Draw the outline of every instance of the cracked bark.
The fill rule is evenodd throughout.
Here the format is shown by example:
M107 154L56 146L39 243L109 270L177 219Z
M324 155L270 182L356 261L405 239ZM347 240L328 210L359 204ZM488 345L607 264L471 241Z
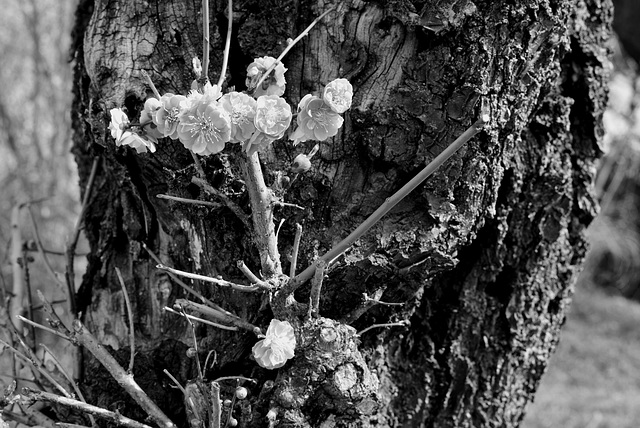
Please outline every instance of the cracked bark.
M305 212L275 210L275 216L286 220L279 234L280 254L289 252L297 223L305 224L299 264L304 267L352 230L478 117L481 108L491 113L491 126L362 238L327 275L320 300L320 315L338 320L353 310L365 294L390 302L406 302L403 307L374 307L353 324L357 331L371 324L410 319L411 327L365 333L358 341L349 327L319 318L319 339L333 328L349 355L333 353L330 362L310 340L300 352L316 365L296 359L276 374L258 368L249 358L254 336L198 327L201 349L217 351L218 362L206 376L243 375L259 379L247 406L236 415L244 426L266 426L265 414L273 406L280 407L280 426L518 426L555 346L571 295L573 280L585 253L584 233L596 210L589 186L602 132L601 118L606 102L607 37L610 31L610 1L539 0L526 2L416 1L348 1L344 2L286 58L288 88L285 95L292 104L336 77L348 77L356 90L353 109L345 115L345 128L314 157L314 169L296 180L284 198L307 208ZM192 161L179 142L163 141L155 155L139 155L116 149L106 130L108 109L124 105L135 116L148 94L139 70L147 70L161 92L185 93L190 84L190 59L201 54L199 2L171 1L134 2L103 0L81 1L77 18L75 57L74 150L84 184L94 156L101 156L104 163L86 219L86 232L93 248L78 300L86 324L103 342L121 350L128 343L115 267L121 268L134 304L139 364L147 364L151 394L179 426L187 424L180 399L157 374L167 367L183 384L196 376L180 341L189 336L185 323L160 309L184 295L141 249L143 242L174 267L242 283L236 260L244 260L255 273L261 264L251 234L228 208L194 207L155 198L159 192L187 198L209 198L191 183ZM253 57L279 54L291 28L301 29L333 3L236 1L237 29L230 60L231 78L241 90L242 70ZM208 181L249 212L248 197L243 194L239 149L229 146L223 155L202 159ZM207 297L257 325L265 326L272 315L262 308L260 298L194 284ZM117 389L100 388L94 363L87 362L85 384L93 403L119 403L122 415L140 416ZM262 156L267 183L277 188L277 171L286 171L296 153L287 142L277 142ZM218 27L226 2L211 2L212 70L220 66L223 41ZM299 302L308 302L308 285L296 295ZM263 387L268 379L276 382L273 388ZM223 385L221 397L232 391Z

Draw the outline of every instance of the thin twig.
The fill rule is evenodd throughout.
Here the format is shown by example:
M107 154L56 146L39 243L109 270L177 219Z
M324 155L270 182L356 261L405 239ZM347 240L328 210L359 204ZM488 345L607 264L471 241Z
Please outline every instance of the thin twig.
M199 176L202 180L206 180L206 176L200 160L198 157L193 151L189 150L191 154L194 161L195 168ZM202 0L205 1L207 0Z
M163 370L163 371L173 382L176 386L185 396L186 398L187 392L185 389L173 375L166 369Z
M337 244L320 258L330 264L336 258L346 251L353 243L361 237L377 222L411 192L430 176L435 170L445 162L461 147L480 131L489 120L488 116L483 115L483 117L471 126L433 160L420 172L400 189L390 197L348 236ZM281 290L286 293L291 293L313 276L315 269L314 263L312 264L293 279Z
M175 428L175 424L170 420L158 406L141 388L134 379L132 375L127 373L114 358L97 340L78 319L73 321L73 330L74 338L92 354L107 370L116 381L138 404L148 415L153 420L162 428Z
M62 291L68 291L63 283L60 279L57 274L54 270L44 250L36 221L35 220L31 207L31 204L27 204L27 209L31 223L37 249L43 261L48 272L54 280L57 286L58 285ZM67 295L67 298L71 297Z
M95 157L93 161L91 172L86 186L80 212L75 225L71 241L68 243L67 250L67 260L66 273L65 273L68 291L70 312L72 316L77 316L75 297L75 279L74 262L75 252L86 210L88 206L88 202L91 194L97 171L99 164L99 158Z
M230 282L222 279L210 277L179 270L165 266L161 264L157 264L157 269L163 270L184 277L196 280L199 280L215 284L220 286L229 287L235 290L245 292L253 292L265 289L259 285L254 285L250 286L242 285Z
M145 70L141 70L141 73L143 77L144 77L151 89L154 94L154 95L159 101L161 98L161 96L159 92L151 79L149 75Z
M188 204L208 206L216 208L222 207L223 205L219 203L208 201L197 200L184 198L163 194L159 194L155 196L160 199L172 200L172 201L184 203Z
M321 290L323 281L327 267L327 263L321 259L317 259L315 266L315 273L312 282L311 290L310 295L310 306L309 311L311 316L316 317L318 316L319 307Z
M332 12L335 7L336 6L332 6L326 11L314 20L298 37L288 44L288 45L276 60L265 72L260 79L256 85L256 88L258 88L271 72L280 62L293 46L309 33L310 30L325 16L329 13Z
M65 339L70 340L71 338L57 330L48 327L38 323L31 321L31 320L21 316L17 317L23 322L31 325L36 328L38 328Z
M188 314L182 308L182 314L185 318L191 328L193 343L194 343L195 357L198 376L199 381L203 381L204 377L199 358L198 351L198 345L197 338L194 325L189 318Z
M0 344L4 345L8 349L15 355L33 366L41 376L45 378L49 382L59 391L66 397L72 397L72 395L55 379L53 377L46 369L42 367L42 364L32 351L21 341L28 355L22 353L0 338Z
M209 46L210 41L209 38L209 4L208 0L202 0L203 31L203 77L205 78L205 82L208 81L209 54L210 47Z
M192 294L200 299L205 303L211 307L216 309L222 312L231 317L239 318L235 315L225 310L218 305L213 302L205 297L200 293L195 290L182 281L178 276L170 272L167 272L168 275L186 291ZM158 264L163 264L162 260L152 251L148 247L145 243L141 243L143 247L154 260Z
M283 202L281 201L276 200L272 203L274 203L274 206L285 207L293 208L296 209L300 210L304 210L305 208L301 206L296 204Z
M218 198L242 221L244 225L247 230L251 230L251 225L248 219L248 217L237 204L234 203L229 197L219 190L210 185L207 181L202 178L192 177L191 182L197 185L210 194Z
M241 376L223 376L225 377L220 377L212 381L215 382L219 382L227 380L240 380L252 382L252 383L257 384L257 381L254 379Z
M128 317L129 325L129 335L130 353L130 357L129 364L127 372L131 375L133 372L135 353L135 342L134 321L132 307L128 294L125 283L120 270L117 266L115 269L121 288L126 307Z
M217 85L221 88L223 83L224 83L226 71L228 63L229 56L230 50L230 45L232 34L233 8L232 0L228 0L228 26L227 31L224 51L222 68L219 80Z
M228 326L220 324L207 320L188 314L184 313L184 314L180 312L168 307L163 307L165 311L173 313L177 315L184 315L187 319L196 321L200 322L222 329L232 331L237 331L239 327L232 326Z
M174 302L179 308L199 313L231 324L238 327L252 332L257 335L261 334L260 328L242 319L232 319L209 307L201 304L184 299L178 299Z
M122 425L131 428L153 428L149 426L126 417L117 412L112 412L102 408L98 407L70 398L60 396L51 393L40 391L36 391L25 389L24 396L30 400L35 401L45 401L54 403L87 413L92 414L103 419L105 419L117 425Z
M18 331L22 331L22 325L17 316L21 314L24 308L23 303L25 292L24 273L22 264L27 262L23 260L21 264L21 258L23 242L20 226L20 210L24 207L24 203L13 205L11 216L11 255L10 261L12 268L12 276L13 280L12 295L9 305L9 318Z
M382 328L398 326L406 326L410 325L408 320L404 320L404 321L392 323L376 324L370 326L358 332L357 335L360 336L362 335L366 332L373 329L378 328Z
M298 255L302 232L302 226L298 223L295 224L296 228L293 246L289 276L290 278L294 277L296 272Z
M247 267L243 260L239 260L241 261L237 261L237 266L250 282L254 284L258 284L261 288L269 289L270 285L264 281L260 279Z
M76 384L68 373L64 368L61 363L53 352L44 344L39 345L50 355L51 359L58 370L62 374L69 384L73 389L75 393L82 402L86 403L86 400L82 393ZM92 414L88 414L92 427L96 427L96 423L94 418Z

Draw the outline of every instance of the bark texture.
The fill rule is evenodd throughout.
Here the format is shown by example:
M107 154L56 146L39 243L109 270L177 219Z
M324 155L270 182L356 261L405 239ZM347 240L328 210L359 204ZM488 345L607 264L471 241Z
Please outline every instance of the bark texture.
M197 327L202 359L214 349L218 360L206 373L209 379L238 374L259 380L250 390L250 398L233 412L243 426L267 426L266 412L277 409L279 426L376 426L481 427L518 426L554 349L571 295L573 280L585 254L584 231L596 212L590 186L602 131L601 118L606 102L607 41L612 17L611 1L592 0L480 1L271 1L236 1L229 82L241 91L246 67L253 57L280 54L287 41L330 6L337 8L285 57L288 84L285 95L292 104L336 77L349 78L355 89L354 107L345 116L345 126L330 144L322 144L311 172L297 176L285 193L281 185L296 154L310 149L279 141L261 155L267 183L288 202L304 206L304 211L276 207L275 218L285 220L278 237L285 272L296 223L304 224L300 264L305 267L346 235L486 111L492 123L427 182L391 212L330 268L322 292L319 319L309 320L296 359L278 371L262 370L249 358L255 335ZM161 309L185 295L142 249L143 243L176 268L243 283L236 261L242 260L256 273L261 260L245 223L250 217L249 199L241 179L240 149L229 146L222 154L201 159L209 182L239 205L247 217L224 207L194 207L155 198L158 193L221 202L190 182L195 173L191 157L178 141L163 141L154 155L139 155L115 146L107 131L108 109L125 105L134 119L149 92L139 71L148 71L161 92L185 93L191 84L190 59L201 56L200 2L84 0L78 8L75 54L74 150L84 185L93 157L100 156L101 168L86 217L86 232L92 246L89 268L78 296L78 305L89 328L126 358L127 324L114 267L121 269L134 305L140 376L177 424L187 426L181 401L161 372L165 367L184 384L195 378L193 363L184 352L192 334L183 320ZM265 327L272 316L265 298L203 284L193 285L208 298L257 325ZM211 1L212 81L217 79L226 28L225 1ZM109 406L116 402L124 415L141 417L121 394L85 377L93 401ZM348 326L339 322L364 302L363 293L404 306L375 306ZM358 338L354 332L375 323L409 320L411 326L369 331ZM309 301L308 285L295 294L299 302ZM229 396L235 384L222 384L221 397ZM85 375L99 371L88 358Z

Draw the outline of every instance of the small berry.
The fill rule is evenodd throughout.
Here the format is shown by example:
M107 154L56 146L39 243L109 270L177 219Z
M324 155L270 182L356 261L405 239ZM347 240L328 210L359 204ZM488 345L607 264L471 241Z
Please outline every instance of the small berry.
M236 387L235 394L237 399L242 400L246 398L248 394L248 392L246 388L242 387L238 387L237 389Z
M223 405L226 407L230 407L232 402L230 399L226 399L223 401Z
M186 353L187 357L192 358L196 356L197 352L195 348L191 347L187 349Z
M230 418L229 421L229 426L234 427L238 425L238 423L237 419L233 418Z
M310 160L307 155L303 154L298 154L292 163L291 168L294 173L306 172L311 168L311 164Z

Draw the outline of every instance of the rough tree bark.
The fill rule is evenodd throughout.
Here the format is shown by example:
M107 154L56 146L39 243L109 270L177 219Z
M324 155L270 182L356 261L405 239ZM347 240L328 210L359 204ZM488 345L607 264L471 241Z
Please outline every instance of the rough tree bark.
M285 269L296 222L304 225L300 264L305 267L353 229L485 111L491 116L490 125L419 189L380 222L330 269L323 288L320 313L347 345L323 358L308 349L279 371L262 370L249 358L255 335L197 327L202 360L213 349L218 360L206 373L209 380L224 375L244 375L259 381L236 414L242 426L267 426L266 411L277 407L280 426L360 426L499 427L518 426L556 344L585 248L583 233L596 212L590 186L602 134L601 118L606 102L606 76L612 7L609 0L442 1L236 1L228 85L243 89L245 68L254 56L279 55L286 43L332 4L337 9L285 58L288 83L286 97L292 104L336 77L348 77L355 89L354 107L346 114L344 129L314 157L314 169L295 178L283 198L306 209L275 208L276 220L284 219L278 238ZM146 243L168 266L242 282L236 262L243 259L255 273L260 270L260 259L245 220L226 207L195 207L155 198L158 193L221 202L190 182L195 173L191 157L178 141L163 141L155 154L140 155L116 147L107 130L109 108L125 106L134 118L149 93L140 70L147 70L161 92L186 93L191 81L191 59L202 55L200 1L161 1L81 0L75 34L74 149L84 187L94 157L100 158L100 169L86 217L86 232L92 249L77 305L88 327L127 359L127 323L114 267L121 268L134 306L137 343L136 378L177 424L187 426L181 398L161 372L166 368L184 384L196 374L185 352L192 334L183 320L161 309L185 295L142 249ZM230 145L222 154L201 159L209 182L232 199L250 219L248 198L241 180L240 150ZM208 298L263 328L272 316L265 298L202 284L193 285ZM133 417L144 417L87 355L82 383L90 400ZM363 293L404 306L375 306L352 324L358 331L374 323L409 320L411 326L365 332L356 348L352 329L328 320L343 318L363 301ZM279 140L261 156L268 184L277 191L293 157L304 149ZM213 81L217 80L226 29L225 1L211 1ZM297 293L299 302L308 299L308 285ZM223 399L235 385L222 385Z

